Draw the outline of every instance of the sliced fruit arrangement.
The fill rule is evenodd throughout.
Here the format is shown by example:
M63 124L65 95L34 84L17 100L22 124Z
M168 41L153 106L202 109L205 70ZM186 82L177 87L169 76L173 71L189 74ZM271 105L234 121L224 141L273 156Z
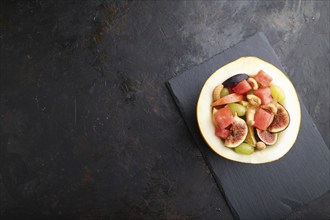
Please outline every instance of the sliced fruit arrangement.
M213 120L215 127L215 135L224 141L224 145L229 148L233 148L236 153L243 154L250 154L267 148L267 146L274 145L278 138L278 133L286 129L290 122L290 117L288 112L283 105L285 98L285 93L279 86L272 83L273 78L261 69L256 75L252 76L243 73L237 74L229 78L214 88L213 93L213 102L211 106L213 113Z

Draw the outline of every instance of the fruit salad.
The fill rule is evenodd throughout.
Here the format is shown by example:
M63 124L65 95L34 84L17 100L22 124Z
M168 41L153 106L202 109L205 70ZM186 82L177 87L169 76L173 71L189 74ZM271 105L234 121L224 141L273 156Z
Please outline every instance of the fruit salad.
M243 154L251 154L256 151L260 151L276 143L278 137L278 133L286 129L290 122L290 117L288 112L283 105L285 98L285 93L279 86L272 83L273 78L261 69L256 75L237 74L229 78L214 88L213 93L213 102L211 105L213 116L213 122L215 126L215 135L224 141L224 145L229 148L233 148L236 153Z

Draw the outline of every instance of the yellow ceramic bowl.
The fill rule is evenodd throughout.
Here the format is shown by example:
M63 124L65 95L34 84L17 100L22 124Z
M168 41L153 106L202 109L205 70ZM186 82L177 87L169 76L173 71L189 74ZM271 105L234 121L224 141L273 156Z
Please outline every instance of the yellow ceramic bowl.
M301 119L301 112L300 105L297 94L292 83L284 73L271 64L256 57L242 57L222 67L212 74L205 83L202 89L198 100L196 112L199 129L203 137L209 146L219 155L230 160L246 163L258 164L265 163L277 160L284 156L291 148L295 142L299 131ZM225 147L223 141L215 135L215 128L212 119L212 110L210 106L212 102L212 97L213 89L219 84L223 82L230 77L239 73L245 73L249 75L255 75L259 70L263 70L273 78L272 84L273 83L281 87L285 93L286 98L283 104L289 113L290 117L290 123L286 130L280 132L276 143L272 146L268 146L265 150L257 151L250 155L244 155L236 153L233 149Z

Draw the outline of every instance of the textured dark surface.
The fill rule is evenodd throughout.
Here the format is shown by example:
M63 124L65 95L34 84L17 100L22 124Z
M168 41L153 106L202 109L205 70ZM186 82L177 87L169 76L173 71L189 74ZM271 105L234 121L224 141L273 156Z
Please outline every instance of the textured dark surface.
M220 157L210 149L200 134L197 123L196 116L196 111L197 101L201 90L206 79L221 66L225 64L244 56L256 56L271 63L280 69L283 69L280 64L276 55L263 33L258 33L206 61L199 65L186 71L179 76L175 77L168 82L168 86L182 115L212 172L215 179L227 200L230 207L235 218L244 219L280 219L289 215L295 208L308 203L326 193L329 189L329 150L315 126L304 105L301 103L302 120L299 134L295 144L292 148L284 157L277 161L265 164L254 165L234 162ZM309 153L313 150L313 154Z
M62 218L87 219L103 218L123 219L127 218L154 219L200 219L233 218L227 206L164 83L171 78L213 56L257 31L263 31L278 55L285 71L291 79L328 146L329 138L329 1L197 1L152 1L142 2L97 0L93 1L47 1L29 0L13 1L5 0L1 3L0 22L1 66L0 95L0 137L1 141L0 212L1 219L58 219ZM311 218L328 219L330 215L329 206L329 194L289 215L289 219Z

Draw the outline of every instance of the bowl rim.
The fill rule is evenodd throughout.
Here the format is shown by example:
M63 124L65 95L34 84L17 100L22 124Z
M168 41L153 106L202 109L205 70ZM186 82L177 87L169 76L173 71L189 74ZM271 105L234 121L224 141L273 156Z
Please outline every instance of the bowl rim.
M196 114L197 122L199 129L200 133L202 136L204 140L211 149L220 156L229 160L237 162L253 164L260 164L273 162L278 160L288 153L288 152L292 147L296 141L297 140L301 124L301 110L300 101L297 93L291 81L286 74L283 73L279 68L272 64L255 56L242 56L237 59L230 62L222 66L212 73L204 83L202 88L200 91L196 107ZM212 145L205 136L201 127L200 122L198 109L200 104L201 98L202 93L206 86L208 81L212 79L213 76L219 72L219 70L229 65L233 65L233 63L240 61L246 59L254 59L260 62L260 61L265 63L268 65L270 65L276 69L278 73L282 74L287 79L289 84L293 89L295 97L297 101L299 111L299 115L298 119L296 133L295 131L294 137L290 142L289 146L286 151L283 151L283 154L266 161L256 162L251 162L239 160L232 158L226 155L220 154ZM213 109L210 109L210 113L211 111ZM221 141L220 138L219 141ZM289 94L292 95L294 94ZM251 154L252 155L255 153ZM244 156L246 155L241 155Z

